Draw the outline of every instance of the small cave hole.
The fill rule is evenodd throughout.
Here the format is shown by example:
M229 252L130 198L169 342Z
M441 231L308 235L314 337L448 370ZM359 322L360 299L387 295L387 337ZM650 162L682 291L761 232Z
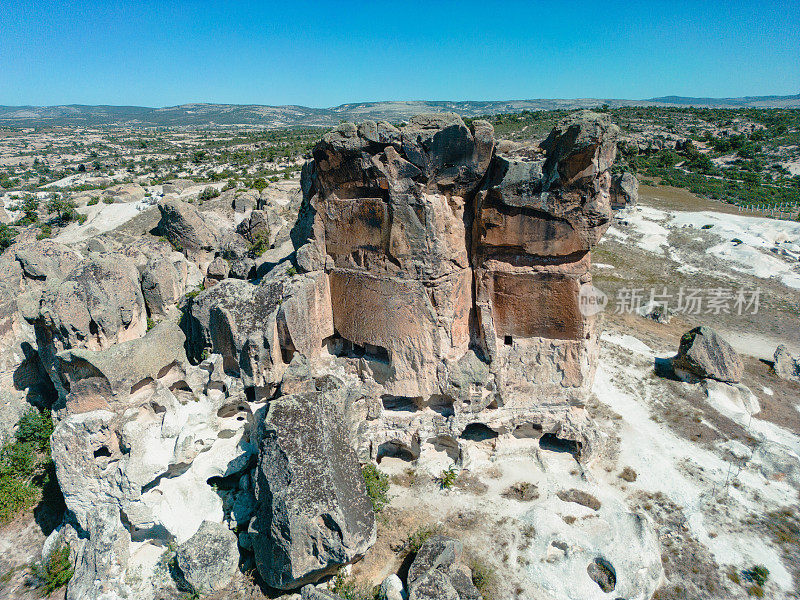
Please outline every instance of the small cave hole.
M173 361L160 369L157 375L157 379L161 379L167 375L173 367L177 366L177 361Z
M131 387L130 395L133 395L147 386L153 383L154 379L147 377L137 383Z
M180 380L173 383L169 388L171 392L176 393L174 392L179 391L192 392L186 381Z
M539 445L541 449L556 452L572 454L576 459L580 456L581 450L581 443L576 441L557 437L554 433L545 433L539 440Z
M465 428L461 434L461 438L479 442L497 438L499 434L484 424L480 423L471 423Z
M419 408L419 399L417 398L400 396L384 395L381 397L384 410L391 411L416 412Z
M608 593L612 592L616 586L616 574L613 565L608 561L598 556L587 567L587 572L590 578L600 587L603 592Z
M435 395L430 397L429 403L428 405L431 410L445 417L449 417L454 415L454 401L451 397L443 395Z
M95 458L99 458L103 457L110 458L112 455L108 447L104 445L99 448L95 450L93 454Z
M377 458L377 462L380 463L383 457L391 457L398 458L407 462L411 462L416 459L410 448L404 444L398 441L390 441L382 444L378 447Z
M505 336L504 337L504 344L508 346L510 346L513 344L513 340L512 336L508 335L507 335Z

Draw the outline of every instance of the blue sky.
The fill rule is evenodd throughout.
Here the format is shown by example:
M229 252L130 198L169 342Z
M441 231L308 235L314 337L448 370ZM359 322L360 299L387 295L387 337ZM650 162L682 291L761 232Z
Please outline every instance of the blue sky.
M316 2L285 0L281 2L117 1L0 0L0 104L114 104L166 106L190 102L293 104L323 107L349 102L387 100L475 100L594 97L643 98L665 95L726 96L800 93L800 2L681 0L638 2L502 2L463 0L459 2L414 1Z

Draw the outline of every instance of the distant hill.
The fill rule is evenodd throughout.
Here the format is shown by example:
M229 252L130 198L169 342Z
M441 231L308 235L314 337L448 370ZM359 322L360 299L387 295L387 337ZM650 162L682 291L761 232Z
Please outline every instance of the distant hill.
M359 121L367 119L397 121L425 112L453 111L468 116L538 110L589 108L606 104L612 107L631 106L655 106L731 108L800 108L800 94L791 96L760 96L736 98L699 98L670 96L640 100L606 99L591 98L581 99L548 99L493 101L389 101L346 104L330 108L314 108L290 105L284 106L217 104L190 104L160 108L129 106L106 106L70 105L39 107L35 106L0 106L0 125L23 127L48 126L98 126L197 127L243 125L272 128L296 126L332 126L344 120Z

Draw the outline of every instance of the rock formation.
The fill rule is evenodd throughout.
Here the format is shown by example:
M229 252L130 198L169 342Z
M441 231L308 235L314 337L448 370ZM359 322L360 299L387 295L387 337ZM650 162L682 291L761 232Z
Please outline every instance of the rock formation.
M631 173L625 170L625 172L617 174L612 177L611 194L611 208L615 210L637 205L638 201L639 180Z
M577 113L555 128L539 149L522 158L498 154L491 125L478 119L468 126L455 114L419 115L400 129L386 123L344 124L322 138L303 170L301 211L288 240L284 217L266 208L225 223L177 200L161 201L159 230L168 240L134 240L123 247L112 239L94 238L81 253L52 242L16 244L0 258L0 343L0 358L28 356L25 369L14 362L15 377L47 387L56 396L52 456L69 515L58 535L73 540L77 566L68 598L155 598L152 572L167 549L178 547L177 564L194 588L221 587L242 556L271 587L295 590L361 558L375 540L375 520L358 463L394 454L432 470L441 458L467 466L473 452L490 452L520 438L556 438L570 446L579 460L589 460L601 440L581 407L593 378L598 336L595 318L581 312L580 290L591 282L589 253L609 224L611 173L617 130L604 115ZM410 597L478 598L454 541L438 540L425 547L410 570ZM203 281L205 289L187 295Z
M574 115L552 131L536 160L506 158L495 153L492 125L478 119L469 128L453 113L414 117L401 131L386 123L345 124L325 136L313 151L313 160L303 171L304 202L293 235L300 267L329 279L334 334L326 343L333 354L360 359L363 380L378 384L386 418L367 425L368 451L373 458L399 447L418 457L420 442L443 436L455 440L470 424L485 424L498 436L519 428L554 433L591 446L591 434L582 427L582 413L576 406L591 383L597 346L595 319L581 314L579 290L591 281L589 252L607 228L611 215L609 196L617 130L605 116L585 112ZM403 403L429 413L432 418L397 411L390 408Z
M673 360L673 366L680 371L685 371L702 379L712 379L727 383L739 383L745 369L741 358L735 350L711 328L703 326L691 330L682 336L677 356Z
M256 510L250 529L257 566L268 585L281 589L292 589L335 572L338 568L362 557L375 541L375 521L355 453L338 409L321 391L283 397L270 403L264 426L255 480Z
M774 354L774 372L781 378L790 381L800 382L800 357L793 356L785 345L779 345Z

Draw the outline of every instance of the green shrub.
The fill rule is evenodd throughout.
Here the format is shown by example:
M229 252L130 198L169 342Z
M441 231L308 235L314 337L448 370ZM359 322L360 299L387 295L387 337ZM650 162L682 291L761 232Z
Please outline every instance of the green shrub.
M213 187L209 186L202 190L199 196L199 201L205 201L210 200L219 196L220 196L220 191Z
M44 452L49 453L50 449L50 438L54 429L50 411L46 410L42 411L30 410L17 422L17 430L15 434L17 441L24 443L32 443L39 452Z
M433 536L441 533L440 529L435 526L424 526L411 533L403 544L403 549L407 554L416 555L427 540Z
M4 224L0 224L0 252L1 252L10 246L17 235L16 230Z
M455 483L457 479L459 474L452 465L443 472L437 479L441 489L450 489Z
M19 421L14 441L6 444L0 450L0 524L10 521L19 513L33 507L42 497L43 493L53 482L52 474L53 464L49 457L50 448L49 439L54 427L48 411L40 412L33 410L24 415Z
M494 600L496 597L496 592L498 585L498 579L494 567L483 561L473 556L469 563L472 573L472 582L479 591L484 600Z
M17 220L16 225L21 226L26 226L38 222L39 219L38 214L39 200L32 196L26 196L21 203L11 208L14 210L23 212L23 216Z
M52 227L48 224L41 224L41 231L37 235L37 240L40 240L48 238L52 236Z
M268 250L270 246L269 241L267 236L262 234L257 236L250 245L248 249L248 253L254 258L257 258L261 256Z
M355 578L346 576L343 570L339 570L332 580L332 592L345 600L378 600L381 598L379 586L372 586L367 583L357 581Z
M107 196L103 198L103 203L106 204L114 204L114 198L110 196Z
M38 581L38 587L43 596L48 596L57 590L67 585L75 572L70 560L70 549L69 545L64 545L51 552L50 556L46 563L32 565L32 572Z
M251 187L259 191L260 192L264 190L268 185L267 181L263 178L258 178L253 181Z
M291 266L286 269L286 274L291 277L292 277L298 274L296 267L292 266Z
M381 511L388 502L389 478L387 474L380 472L374 464L368 463L362 467L362 475L365 482L367 493L373 505L373 509L376 513Z
M762 565L756 565L749 569L742 571L744 579L753 583L760 587L766 583L770 573L766 567Z
M147 320L147 331L149 331L155 327L156 323L151 317L148 317Z
M48 201L47 208L48 212L55 214L56 219L59 223L64 224L78 219L78 214L76 211L76 205L71 199L63 195L58 194L54 194L52 198Z

